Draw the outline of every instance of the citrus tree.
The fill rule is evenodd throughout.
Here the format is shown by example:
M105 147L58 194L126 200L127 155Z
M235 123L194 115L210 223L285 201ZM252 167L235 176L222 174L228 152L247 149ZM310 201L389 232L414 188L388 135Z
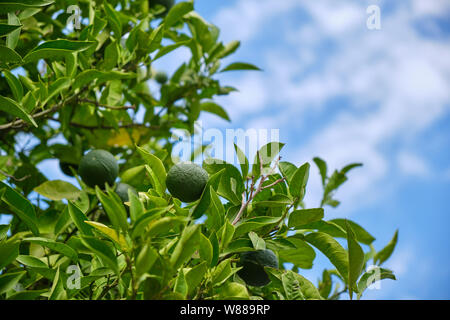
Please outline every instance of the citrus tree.
M345 292L358 297L376 280L395 278L391 271L382 267L393 251L397 241L397 233L389 244L378 252L372 244L375 238L358 224L346 219L326 219L325 208L336 207L335 191L346 181L348 172L361 164L352 164L330 173L323 159L314 158L322 179L324 197L319 208L305 208L304 198L310 169L309 163L298 166L278 158L283 143L271 142L259 149L251 164L239 146L235 145L239 166L216 159L206 159L201 167L191 163L175 163L171 155L175 142L171 137L173 129L182 129L194 134L194 123L205 111L229 120L226 111L213 100L219 95L226 95L236 89L218 82L216 74L236 70L259 70L255 66L241 61L225 65L221 61L239 48L239 42L221 43L219 29L196 13L192 2L133 0L7 0L0 2L0 216L7 224L0 225L0 299L337 299ZM187 48L191 55L170 75L152 67L157 60L181 47ZM46 159L56 159L65 175L78 179L78 187L64 180L49 180L36 166ZM315 284L301 275L303 269L311 269L318 251L329 259L331 268L323 271L323 277ZM150 90L150 82L158 91Z

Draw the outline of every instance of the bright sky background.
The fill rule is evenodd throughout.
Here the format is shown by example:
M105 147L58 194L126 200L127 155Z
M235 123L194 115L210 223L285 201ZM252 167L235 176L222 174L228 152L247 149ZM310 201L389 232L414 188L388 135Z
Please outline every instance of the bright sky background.
M262 68L265 72L232 72L221 77L225 83L235 86L241 91L219 100L231 116L231 124L209 115L202 117L204 128L280 128L280 141L287 143L282 152L283 159L299 165L317 155L326 160L332 170L351 162L364 162L364 167L350 172L348 181L336 195L343 204L337 209L326 209L326 218L345 217L358 222L376 237L375 248L380 249L385 246L399 227L399 242L396 250L385 266L394 270L399 281L383 280L380 290L366 291L365 299L450 299L449 213L450 184L450 1L442 0L387 1L279 0L197 0L194 7L202 16L220 27L222 41L242 40L241 48L229 60L251 62ZM306 203L310 207L317 206L321 192L318 170L312 166ZM368 5L378 5L381 9L381 30L369 30L366 26ZM303 273L315 283L327 263L322 255L312 269ZM182 59L184 53L180 50L163 64L170 69L170 59Z
M195 9L209 21L220 27L222 41L242 40L241 48L227 62L242 61L258 65L264 72L230 72L219 77L225 83L241 90L217 101L229 112L232 122L228 123L214 116L201 116L204 128L232 129L241 128L280 129L280 141L287 144L282 151L283 160L300 165L318 155L326 160L330 170L341 167L351 162L363 162L365 167L356 169L349 174L349 180L335 196L343 202L339 208L326 210L326 219L338 217L349 218L362 225L378 239L374 243L376 250L384 247L399 227L399 242L393 257L384 265L395 271L398 281L383 280L380 290L366 291L365 299L450 299L449 237L450 142L450 0L399 0L393 1L307 0L195 0ZM308 207L317 207L322 193L318 171L313 164L305 201ZM181 62L187 60L187 50L179 49L162 59L156 67L172 72ZM366 7L377 4L381 9L381 30L368 30ZM315 283L325 267L332 265L319 253L314 268L301 273ZM49 179L62 179L73 181L59 172L56 161L48 161L39 166Z

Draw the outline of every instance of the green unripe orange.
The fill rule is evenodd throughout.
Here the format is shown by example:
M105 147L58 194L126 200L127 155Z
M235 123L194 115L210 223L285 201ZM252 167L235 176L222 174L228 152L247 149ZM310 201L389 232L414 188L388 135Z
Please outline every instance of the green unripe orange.
M157 71L154 77L154 78L160 85L164 84L168 81L168 77L166 73L162 71Z
M208 180L208 173L202 168L196 164L188 162L183 163L179 163L173 166L172 167L167 174L166 185L172 196L184 202L192 202L197 200L200 198Z
M274 252L270 250L266 249L267 250L259 250L246 252L242 253L240 257L240 261L239 265L243 267L242 269L238 271L238 275L245 281L247 285L256 286L264 286L268 284L270 280L267 274L264 269L264 267L278 268L278 259Z
M133 193L137 194L136 189L131 186L125 183L118 183L115 191L118 195L121 198L122 202L128 202L129 200L128 190L132 190Z
M88 153L84 155L80 162L78 172L80 176L84 183L89 186L93 188L96 186L98 186L103 189L106 183L111 186L113 185L118 175L119 168L116 160L114 156L109 152L105 150L97 149L98 150L93 150Z

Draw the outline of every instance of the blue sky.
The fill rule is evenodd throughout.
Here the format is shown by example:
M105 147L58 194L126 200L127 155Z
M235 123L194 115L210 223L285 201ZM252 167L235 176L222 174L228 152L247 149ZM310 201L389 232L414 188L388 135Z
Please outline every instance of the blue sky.
M396 251L386 265L395 271L398 281L384 280L380 290L366 291L365 299L450 299L449 232L450 142L450 1L384 1L376 0L364 1L236 0L232 1L197 0L194 7L202 16L220 27L222 41L242 40L241 48L229 60L251 62L262 68L264 72L236 72L223 75L221 80L238 88L239 92L219 100L231 115L231 124L210 116L202 116L204 128L280 128L280 141L287 143L282 152L283 159L299 165L317 155L326 160L332 170L351 162L363 162L365 166L350 173L349 180L335 196L343 202L339 208L326 210L326 218L347 217L366 227L377 239L373 245L380 250L399 228L399 241ZM313 167L306 199L308 207L317 206L321 192L318 171ZM381 30L369 30L366 26L368 5L378 5L381 13ZM315 282L324 267L329 266L323 256L319 255L315 267L303 273ZM181 50L160 64L169 71L186 53Z
M209 21L220 27L222 41L241 40L241 47L227 62L244 61L258 65L264 72L230 72L219 76L223 83L237 87L240 91L217 100L230 114L232 122L228 123L214 116L201 116L204 128L280 129L280 140L287 144L282 151L283 160L300 165L318 155L326 160L330 170L352 162L363 162L364 166L349 173L349 180L335 196L343 202L339 208L326 210L326 219L341 217L352 219L368 229L377 239L374 244L376 249L381 249L399 228L399 242L393 257L385 264L397 274L398 281L383 280L380 290L366 291L365 299L450 299L449 232L450 151L450 2L445 0L351 1L316 0L312 1L288 0L195 0L195 9ZM322 191L317 169L313 165L306 197L307 207L316 207L319 203ZM186 49L180 48L161 60L155 67L171 72L190 57ZM381 10L381 30L369 30L366 26L368 5L378 5ZM319 253L314 268L301 272L315 283L324 268L332 266ZM55 161L46 161L39 166L49 179L69 179L60 172Z

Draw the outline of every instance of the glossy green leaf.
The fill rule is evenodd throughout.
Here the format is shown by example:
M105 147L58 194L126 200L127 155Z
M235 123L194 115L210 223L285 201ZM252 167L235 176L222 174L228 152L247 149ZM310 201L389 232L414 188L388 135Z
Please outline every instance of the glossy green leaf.
M18 271L20 272L15 272L7 273L0 275L0 294L2 294L14 289L16 285L26 273L26 271Z
M7 266L13 261L14 261L19 254L19 247L20 243L18 242L0 242L0 270Z
M29 63L41 59L59 59L64 58L68 54L75 52L82 52L90 47L95 44L95 42L89 41L62 40L61 40L50 40L39 45L28 53L24 58L24 62Z
M3 73L10 87L13 94L14 98L18 102L22 100L23 96L23 88L21 83L18 78L17 78L10 72L4 69ZM25 110L26 112L26 108L24 108Z
M97 185L95 189L96 190L96 194L109 218L114 227L119 230L127 231L128 227L127 216L126 211L120 199L117 195L112 192L108 192L107 196Z
M307 224L322 220L324 216L324 212L323 208L313 208L311 209L307 209L295 210L289 214L288 227L291 228L297 228Z
M170 262L174 269L177 269L186 262L186 260L190 259L192 255L198 248L200 241L200 225L193 225L185 228L170 258Z
M15 116L35 126L36 127L38 126L33 117L26 112L22 106L15 101L11 99L6 97L0 96L0 110ZM0 54L1 56L1 51Z
M6 36L12 32L13 32L20 29L21 27L21 25L12 25L0 23L0 37L2 37Z
M34 235L39 235L39 231L37 227L38 223L34 207L28 200L19 193L4 183L0 181L0 199L10 206L15 214L27 225Z
M229 65L220 71L221 72L231 71L242 70L249 70L262 71L261 69L257 67L252 64L239 62L236 62Z
M51 181L47 181L35 188L34 187L34 191L49 199L57 201L64 199L75 200L81 195L81 191L70 183L62 180L53 180Z
M207 211L210 205L211 201L211 197L210 193L211 187L215 190L218 188L221 176L225 171L227 169L223 169L218 172L210 176L203 192L199 201L192 214L192 218L196 219L200 218L203 214L207 213Z
M325 233L319 232L314 232L305 236L305 240L311 244L323 253L337 269L339 273L345 280L348 284L348 272L349 268L348 263L348 256L347 252L334 238L329 235Z
M80 232L81 234L86 235L92 236L93 234L93 227L85 223L88 219L86 215L76 206L70 201L69 200L68 207L68 212L71 218L71 219Z
M200 105L201 110L204 111L214 114L218 116L223 119L228 120L226 121L231 121L226 111L219 105L215 103L210 101L211 102L205 102Z
M66 244L49 239L41 237L33 237L31 238L27 238L23 239L23 241L32 243L46 247L52 250L62 254L66 256L75 262L79 261L78 260L78 256L77 253L74 249L67 245Z
M164 20L164 24L165 28L168 28L172 26L176 23L186 14L190 12L194 9L193 7L193 3L191 2L181 2L176 4L170 9L170 10Z
M297 198L299 201L303 200L303 199L305 195L305 190L307 182L308 182L310 165L309 163L305 163L297 169L293 175L289 185L289 191L292 196Z
M84 222L93 227L104 235L106 236L120 246L121 249L128 252L129 248L127 242L124 236L119 232L101 223L94 221L86 221Z
M374 285L379 281L385 279L397 280L396 279L396 278L392 271L388 269L383 268L376 266L372 266L372 268L364 273L361 277L358 283L358 291L357 298L360 299L363 293L366 289L372 285Z
M376 253L374 257L374 262L379 265L382 265L385 261L389 259L389 258L392 254L394 250L398 240L398 230L396 230L395 234L391 240L383 249Z
M117 258L115 253L113 249L103 240L94 237L86 236L81 236L81 240L84 245L88 248L95 254L101 258L105 265L113 270L117 275L119 272L119 268Z
M348 223L346 225L347 236L348 254L348 272L349 270L348 279L348 283L350 299L352 300L353 292L358 292L357 281L362 271L364 263L364 253L362 249L357 242L356 237L353 231Z

